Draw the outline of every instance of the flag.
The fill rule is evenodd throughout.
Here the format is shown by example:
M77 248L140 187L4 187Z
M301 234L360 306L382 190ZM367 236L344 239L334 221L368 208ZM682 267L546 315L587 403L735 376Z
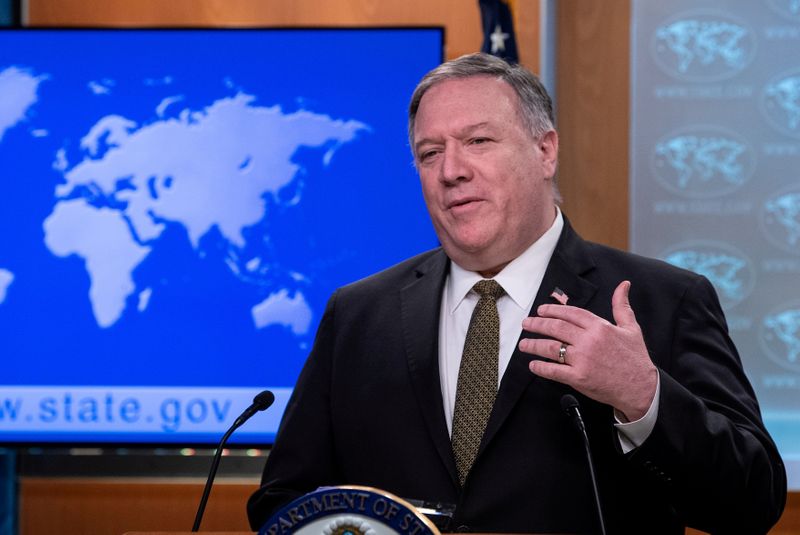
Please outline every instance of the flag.
M484 38L481 51L500 57L511 63L518 63L519 59L513 25L512 9L509 0L479 0Z
M561 304L566 305L568 301L569 297L565 292L558 287L555 287L553 291L550 296Z

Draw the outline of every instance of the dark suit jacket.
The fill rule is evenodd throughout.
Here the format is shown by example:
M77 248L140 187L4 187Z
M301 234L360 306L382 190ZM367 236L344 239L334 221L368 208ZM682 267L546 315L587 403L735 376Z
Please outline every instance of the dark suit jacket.
M472 531L597 533L596 513L582 440L560 408L560 397L572 389L529 373L529 356L516 350L505 372L478 456L463 488L459 485L444 416L437 357L440 299L450 261L439 248L338 290L330 299L312 351L294 391L264 473L261 489L252 496L247 507L251 524L256 529L282 504L319 486L343 484L371 485L407 498L453 503L457 506L452 528ZM780 517L786 497L785 471L772 440L763 427L754 393L744 373L713 288L704 277L659 262L584 241L566 224L533 306L554 301L548 296L557 285L567 293L570 303L612 321L611 296L619 282L632 281L630 297L652 358L660 372L660 403L656 426L645 443L627 456L620 451L611 408L579 395L591 443L609 533L683 533L684 524L715 533L764 533Z

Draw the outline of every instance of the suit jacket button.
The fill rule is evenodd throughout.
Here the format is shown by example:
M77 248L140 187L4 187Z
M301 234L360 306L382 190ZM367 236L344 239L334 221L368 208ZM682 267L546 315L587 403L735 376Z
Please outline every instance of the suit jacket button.
M466 533L471 531L470 527L466 525L461 525L457 527L455 531L458 532Z

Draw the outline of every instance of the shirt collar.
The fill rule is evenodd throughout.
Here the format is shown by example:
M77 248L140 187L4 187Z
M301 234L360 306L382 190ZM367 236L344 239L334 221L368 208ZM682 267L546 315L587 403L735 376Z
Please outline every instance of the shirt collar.
M531 306L564 226L563 217L560 210L556 206L556 216L552 225L545 233L493 278L504 288L507 295L521 308L527 308ZM451 261L451 267L447 283L448 302L449 306L447 312L452 314L463 301L475 283L484 279L479 273L467 270Z

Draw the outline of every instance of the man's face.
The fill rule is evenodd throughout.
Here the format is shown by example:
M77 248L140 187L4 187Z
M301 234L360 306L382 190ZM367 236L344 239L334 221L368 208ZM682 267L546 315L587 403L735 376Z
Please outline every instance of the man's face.
M485 75L443 81L430 88L421 99L414 128L414 153L421 180L424 198L438 236L448 256L463 268L492 276L539 238L551 225L556 214L552 182L556 167L558 140L555 131L550 131L537 140L523 123L517 95L506 82Z

